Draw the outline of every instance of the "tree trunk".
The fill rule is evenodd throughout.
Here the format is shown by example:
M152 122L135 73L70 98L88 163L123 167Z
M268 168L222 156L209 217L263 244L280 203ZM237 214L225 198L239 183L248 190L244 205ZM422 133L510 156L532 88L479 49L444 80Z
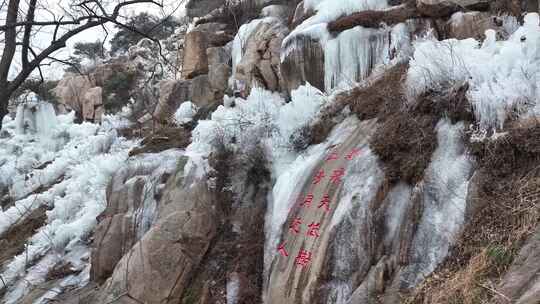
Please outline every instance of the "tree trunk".
M7 92L3 89L0 89L0 129L1 131L3 119L8 113L8 107L10 96L11 94Z

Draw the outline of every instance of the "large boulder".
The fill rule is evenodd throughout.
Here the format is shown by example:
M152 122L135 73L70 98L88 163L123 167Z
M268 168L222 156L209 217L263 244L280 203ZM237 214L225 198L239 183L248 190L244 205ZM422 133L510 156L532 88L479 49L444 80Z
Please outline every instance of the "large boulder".
M537 304L540 298L540 279L538 275L540 272L540 227L536 232L531 236L527 243L520 251L518 255L514 260L513 263L499 285L498 290L497 304L501 303Z
M229 66L231 61L231 51L229 47L225 46L223 47L211 47L207 49L207 54L208 62L209 66L224 65L225 65Z
M217 90L213 89L209 80L209 75L202 75L197 77L192 80L192 94L191 101L196 105L201 108L208 106L214 103L219 99L219 95Z
M296 35L288 42L283 52L283 59L280 65L281 76L286 90L289 92L308 82L313 86L321 90L325 90L325 83L324 50L319 42L311 37L306 35Z
M248 93L253 86L260 86L272 91L279 91L283 88L280 73L280 61L281 45L284 38L289 32L287 27L277 18L268 18L260 22L250 34L246 37L246 41L240 42L242 45L242 54L240 62L236 63L233 73L235 78L245 84ZM238 35L235 39L241 39Z
M84 95L88 90L94 86L88 77L81 75L70 74L68 73L61 79L53 91L57 97L60 104L63 104L76 111L81 113L82 109Z
M222 64L218 64L216 65L211 65L210 70L208 75L208 79L210 86L214 91L218 93L218 96L223 97L223 94L228 85L228 81L231 73L231 69L228 65Z
M200 24L196 26L193 30L194 31L204 32L205 37L206 35L207 46L209 47L224 46L234 38L234 34L229 30L228 31L229 26L227 24L214 22L210 22L208 23Z
M191 99L192 95L192 81L188 80L164 80L160 82L160 98L153 115L156 120L162 123L171 122L174 116L175 111L180 105L183 102Z
M226 0L189 0L186 6L186 10L187 16L191 18L196 17L201 17L209 13L213 10L225 4Z
M111 278L104 284L101 290L98 303L146 303L150 304L179 303L189 281L198 267L216 233L217 217L215 206L218 202L217 198L204 182L195 184L191 187L183 187L183 170L179 169L177 174L169 178L160 202L156 224L129 251L118 263Z
M83 119L91 121L101 121L101 115L99 115L103 113L102 91L103 91L101 87L95 87L87 90L84 94L82 102L82 109Z
M207 74L208 72L208 62L206 52L208 45L207 36L205 32L199 31L192 31L185 35L185 46L183 56L182 76L187 79L190 79L200 75Z
M99 222L94 237L94 244L91 254L92 260L90 275L92 281L100 284L110 277L119 261L148 230L155 219L156 198L161 195L162 187L169 175L166 165L162 162L157 163L147 162L146 166L141 166L139 161L134 158L112 176L106 189L107 204L106 208L98 218ZM185 160L181 159L180 164L184 164Z
M229 46L225 46L221 47L212 47L207 49L207 54L209 65L208 81L212 90L216 92L215 99L220 99L223 97L228 86L228 82L231 74L231 51Z
M478 40L483 40L483 36L486 30L491 29L497 30L499 28L495 22L495 20L490 13L474 11L476 12L469 12L465 13L459 12L454 13L446 25L446 29L447 38L454 38L459 39L474 38Z

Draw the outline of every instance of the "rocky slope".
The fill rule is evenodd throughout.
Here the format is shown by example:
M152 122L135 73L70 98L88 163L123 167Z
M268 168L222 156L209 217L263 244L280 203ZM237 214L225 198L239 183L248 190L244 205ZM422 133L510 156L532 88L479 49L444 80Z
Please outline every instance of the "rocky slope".
M185 7L190 21L167 40L178 48L162 57L148 39L130 48L128 54L97 67L87 76L66 75L55 90L62 104L56 111L42 100L20 105L14 118L6 120L0 138L2 209L0 213L0 303L330 303L334 304L393 303L540 303L540 139L540 22L538 1L428 0L406 1L353 0L251 1L190 0ZM131 75L125 90L109 90L121 75Z

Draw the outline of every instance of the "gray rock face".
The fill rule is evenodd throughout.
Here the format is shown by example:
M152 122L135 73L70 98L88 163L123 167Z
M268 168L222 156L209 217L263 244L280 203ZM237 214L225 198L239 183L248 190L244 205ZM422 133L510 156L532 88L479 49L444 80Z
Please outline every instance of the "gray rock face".
M226 0L189 0L186 7L187 16L191 18L196 17L201 17L209 13L213 10L225 4Z
M480 12L470 12L464 13L458 12L453 15L446 26L448 38L464 39L469 38L474 38L478 40L483 40L483 36L486 30L491 29L496 30L499 28L495 23L493 18L490 13Z
M222 64L218 64L216 65L211 65L210 70L208 76L208 80L211 88L223 97L224 89L227 88L228 82L229 76L230 78L231 69L228 65Z
M287 22L290 14L288 6L284 5L270 5L268 6L263 8L261 12L261 16L264 17L272 17L280 19L285 22Z
M99 222L95 234L94 246L92 250L91 281L101 284L112 274L117 264L121 259L143 235L149 228L154 218L152 211L155 207L155 197L159 191L159 185L167 175L163 172L156 175L151 175L160 164L154 164L150 166L139 166L137 162L128 162L123 168L114 174L107 188L107 206L103 213L98 217Z
M209 66L224 65L230 66L231 56L231 52L229 48L227 47L211 47L207 49L207 54L208 62Z
M501 294L507 297L507 299L501 296L497 297L497 303L509 303L508 298L512 303L523 304L537 304L540 298L540 279L538 275L540 272L540 229L537 229L536 233L532 235L525 246L521 250L500 284L498 290Z
M308 82L313 86L321 90L325 90L324 77L324 51L319 43L308 36L298 35L293 38L289 43L284 54L284 58L280 66L280 70L286 90L289 92Z
M295 27L302 23L305 20L314 14L313 10L307 11L305 10L303 1L301 1L297 6L294 13L292 20L292 26Z
M204 182L183 189L183 169L179 168L176 174L169 179L165 187L162 199L158 208L157 222L122 258L116 266L111 278L107 280L99 292L97 303L108 303L113 300L119 303L178 303L190 278L206 252L211 241L216 233L217 217L214 206L218 200L214 194L209 190Z
M100 121L103 111L102 92L103 91L101 87L95 87L90 89L89 89L84 93L82 105L82 109L83 119L87 120L96 121Z
M153 115L160 122L164 123L172 121L175 112L182 102L192 99L192 81L188 80L165 80L160 83L160 98Z
M216 91L212 89L211 84L209 80L209 75L200 75L192 80L192 94L191 101L199 107L204 107L214 103L217 99Z
M208 45L207 36L205 32L199 31L193 31L188 33L185 37L185 46L183 56L182 76L187 79L190 79L200 75L208 73L208 62L206 52Z
M233 72L236 79L241 81L247 85L247 91L249 92L252 86L260 86L272 91L280 91L282 87L280 72L279 72L281 44L284 38L288 33L288 28L278 19L274 19L270 22L261 22L246 40L244 44L244 52L241 60L236 66L236 70Z

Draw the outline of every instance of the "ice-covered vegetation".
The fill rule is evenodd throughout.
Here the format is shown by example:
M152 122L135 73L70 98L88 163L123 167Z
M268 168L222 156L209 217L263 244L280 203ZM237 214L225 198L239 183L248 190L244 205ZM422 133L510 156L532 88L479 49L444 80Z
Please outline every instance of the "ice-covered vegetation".
M307 123L313 118L325 101L325 96L315 88L308 86L304 86L292 92L292 101L288 103L278 94L254 87L247 99L225 97L225 102L214 112L209 120L199 121L192 134L192 144L186 149L186 153L191 157L186 168L187 173L194 166L203 171L197 171L202 175L209 170L207 163L204 159L218 147L223 145L229 149L236 152L248 151L257 145L268 151L268 157L272 159L273 167L276 172L282 169L283 161L288 162L294 153L290 141L292 134Z
M74 284L88 279L88 263L83 260L88 257L88 237L96 225L96 218L105 208L105 189L110 177L126 160L129 149L136 143L118 137L116 131L106 122L101 126L89 123L74 124L74 113L56 116L53 107L49 104L34 101L19 106L15 120L5 119L0 140L0 182L5 194L2 202L8 202L0 213L0 234L19 224L25 224L25 219L34 211L41 207L47 208L45 225L27 240L24 251L10 260L0 272L7 289L3 303L17 303L18 299L27 292L32 285L43 282L51 268L61 261L70 263L79 275L66 278L61 284Z
M515 114L519 115L540 114L540 35L539 14L530 12L525 18L524 25L520 27L505 41L496 41L496 31L490 30L486 31L486 38L483 43L471 38L463 40L452 39L441 41L431 39L415 42L415 49L408 73L407 86L410 100L414 100L418 95L429 89L442 89L456 84L468 82L470 86L468 96L474 108L475 115L483 128L493 127L502 129L505 122L510 115Z

